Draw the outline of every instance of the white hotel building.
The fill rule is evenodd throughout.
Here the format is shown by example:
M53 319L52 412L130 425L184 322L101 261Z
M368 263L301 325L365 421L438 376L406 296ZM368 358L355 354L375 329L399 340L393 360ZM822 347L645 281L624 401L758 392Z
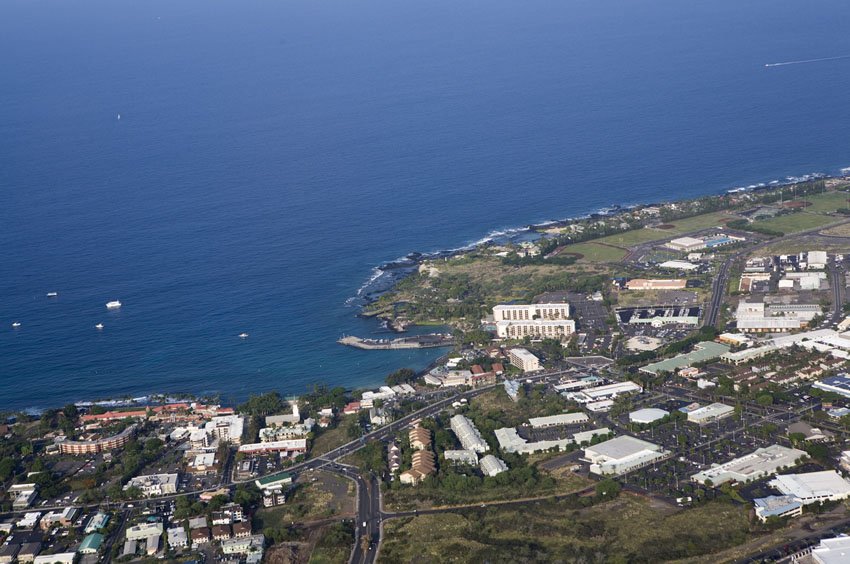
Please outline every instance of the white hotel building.
M571 335L575 332L575 321L570 319L570 306L566 303L549 303L547 304L531 304L523 305L503 304L494 306L493 313L498 337L520 339L527 336L545 338L559 338Z

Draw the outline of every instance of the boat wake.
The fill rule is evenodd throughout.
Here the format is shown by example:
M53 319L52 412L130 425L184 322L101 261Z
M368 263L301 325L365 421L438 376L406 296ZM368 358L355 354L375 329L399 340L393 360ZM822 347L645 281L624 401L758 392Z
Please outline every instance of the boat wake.
M785 62L769 63L764 65L765 68L778 67L783 66L805 64L838 60L846 59L850 58L850 54L844 55L804 60L786 61Z

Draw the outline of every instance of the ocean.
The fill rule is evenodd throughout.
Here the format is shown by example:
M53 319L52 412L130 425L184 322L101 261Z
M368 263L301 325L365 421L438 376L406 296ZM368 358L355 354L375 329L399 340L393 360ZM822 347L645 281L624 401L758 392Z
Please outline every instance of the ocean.
M358 351L335 344L341 335L387 336L376 322L356 317L358 291L379 265L410 253L462 247L495 231L587 213L606 206L682 198L812 172L832 173L850 164L850 58L765 68L765 64L850 55L850 3L837 0L785 3L764 0L697 3L674 0L436 0L429 2L257 1L6 0L0 4L0 358L1 409L41 409L73 401L161 392L217 393L230 403L269 389L297 395L316 383L354 387L376 384L398 367L423 368L438 351ZM121 299L122 309L107 312L105 302Z

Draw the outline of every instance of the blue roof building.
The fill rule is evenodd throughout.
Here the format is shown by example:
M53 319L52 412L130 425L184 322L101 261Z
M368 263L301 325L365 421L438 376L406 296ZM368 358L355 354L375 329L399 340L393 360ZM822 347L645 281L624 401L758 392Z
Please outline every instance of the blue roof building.
M764 521L770 516L781 517L800 516L802 513L803 502L794 496L770 496L763 498L758 498L753 500L756 514L760 520Z

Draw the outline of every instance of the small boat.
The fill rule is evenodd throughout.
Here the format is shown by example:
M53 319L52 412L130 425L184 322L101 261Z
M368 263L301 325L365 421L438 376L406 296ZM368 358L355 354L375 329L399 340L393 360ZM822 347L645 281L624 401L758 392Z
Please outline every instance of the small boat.
M106 303L106 308L109 309L117 309L121 307L122 303L118 300L114 300Z
M244 332L240 334L237 336L241 339L247 339L249 336L249 334Z
M96 329L101 330L105 327L104 326L102 323L99 323L95 325L95 327Z
M12 325L13 328L19 328L21 325L21 323L19 322L13 322Z
M58 292L49 292L45 295L48 297L56 297L58 296Z
M119 112L117 115L117 120L120 120L121 119L121 115Z

